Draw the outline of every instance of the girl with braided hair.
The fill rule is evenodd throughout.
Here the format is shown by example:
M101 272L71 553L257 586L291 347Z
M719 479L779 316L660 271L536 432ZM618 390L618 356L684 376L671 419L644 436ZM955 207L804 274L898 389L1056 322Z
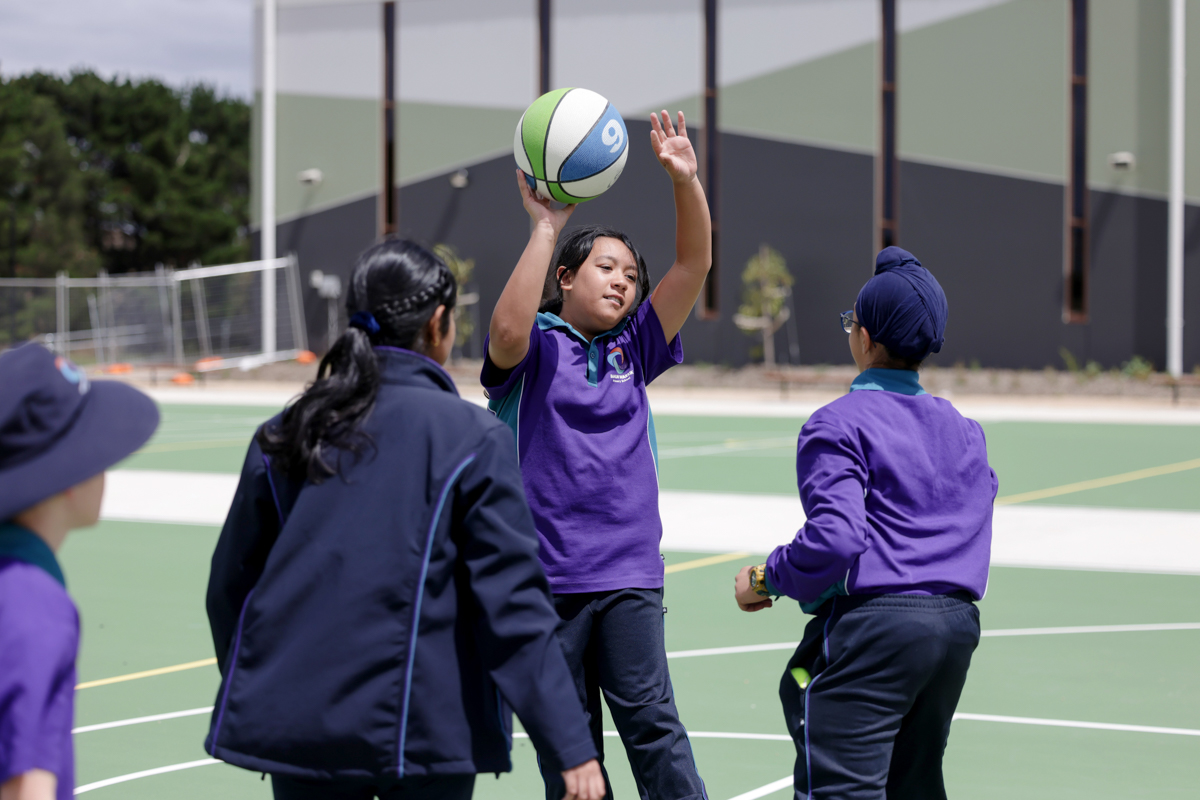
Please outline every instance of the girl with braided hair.
M555 629L558 620L537 555L536 533L524 493L511 432L489 413L459 398L443 366L453 346L456 282L444 262L408 240L387 240L363 252L353 272L346 302L351 324L321 362L317 379L281 413L262 425L251 443L238 488L213 558L206 603L222 678L205 747L215 758L271 776L275 798L454 800L471 797L476 773L511 770L512 709L519 715L543 762L559 771L569 800L599 800L605 791L596 753Z

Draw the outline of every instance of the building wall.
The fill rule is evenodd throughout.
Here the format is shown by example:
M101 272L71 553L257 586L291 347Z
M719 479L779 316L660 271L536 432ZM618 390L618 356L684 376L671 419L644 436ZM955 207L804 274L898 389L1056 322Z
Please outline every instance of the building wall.
M940 362L1035 368L1062 364L1061 348L1111 367L1135 355L1165 362L1165 228L1168 0L1091 0L1089 179L1092 189L1091 323L1074 327L1062 324L1063 185L1066 173L1068 0L899 0L900 241L937 273L951 300L951 321ZM721 0L720 44L722 156L720 320L689 322L684 333L689 360L744 364L753 340L730 323L741 296L740 270L763 242L781 250L797 279L795 324L779 334L777 353L788 354L788 336L798 338L802 363L843 363L849 360L835 319L870 275L876 106L878 0ZM475 260L484 321L527 237L527 222L512 185L511 131L536 90L536 23L533 0L406 0L399 4L399 182L401 233L429 242L447 241ZM280 13L279 202L281 246L293 242L306 269L348 271L352 257L373 238L381 169L382 15L379 3L311 3L284 0ZM573 221L606 221L630 232L658 277L673 258L670 189L648 148L648 112L658 107L683 108L697 131L702 49L700 4L694 0L612 0L601 9L580 0L555 0L554 85L583 85L601 92L625 113L631 136L629 162L619 183L603 197L581 207ZM1189 208L1188 316L1200 312L1200 212ZM1187 193L1192 204L1200 200L1200 137L1188 136ZM1200 130L1200 81L1188 83L1188 130ZM1189 0L1189 48L1200 55L1200 0ZM317 189L301 189L294 173L320 167L327 177ZM1107 155L1121 149L1135 153L1136 169L1113 171ZM1187 366L1200 362L1200 332L1191 329L1184 340ZM446 176L466 166L471 185L455 191ZM315 337L324 331L323 309L311 323ZM602 41L604 58L595 58L586 43Z

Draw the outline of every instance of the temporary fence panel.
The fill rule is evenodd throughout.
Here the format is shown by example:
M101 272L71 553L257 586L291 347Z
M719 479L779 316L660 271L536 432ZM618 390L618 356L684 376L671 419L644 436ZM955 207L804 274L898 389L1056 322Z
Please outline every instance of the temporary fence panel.
M38 340L80 362L103 364L121 362L187 364L203 359L210 362L255 355L267 360L308 349L297 262L290 258L173 271L159 267L154 273L78 278L32 279L0 278L0 349L28 340ZM275 282L275 330L278 353L263 354L262 273L283 271L285 280Z

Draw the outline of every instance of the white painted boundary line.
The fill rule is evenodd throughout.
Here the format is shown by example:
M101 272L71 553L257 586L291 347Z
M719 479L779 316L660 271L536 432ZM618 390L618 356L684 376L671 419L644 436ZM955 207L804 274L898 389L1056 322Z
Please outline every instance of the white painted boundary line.
M1159 624L1135 624L1007 629L982 630L981 637L1005 637L1074 634L1140 632L1200 630L1200 623L1163 623ZM798 647L799 641L752 645L667 652L668 659L784 650L790 650Z
M213 712L213 707L205 707L175 712L147 716L91 725L74 728L71 734L77 734L126 726L172 719L207 714Z
M1043 726L1103 730L1126 732L1148 733L1193 736L1200 736L1200 730L1179 728L1120 724L1065 720L962 713L956 713L952 719Z
M999 629L982 631L982 637L1024 636L1099 633L1140 632L1194 630L1200 630L1200 623L1164 623L1160 624L1136 624L1058 627L1013 629Z
M793 787L794 776L788 776L786 777L745 793L736 796L730 800L756 800L784 789Z
M744 653L794 649L799 646L799 642L781 642L767 644L713 648L667 652L667 659Z
M79 787L74 790L75 795L117 784L155 775L163 774L213 764L224 763L219 760L210 758L166 766L102 780Z

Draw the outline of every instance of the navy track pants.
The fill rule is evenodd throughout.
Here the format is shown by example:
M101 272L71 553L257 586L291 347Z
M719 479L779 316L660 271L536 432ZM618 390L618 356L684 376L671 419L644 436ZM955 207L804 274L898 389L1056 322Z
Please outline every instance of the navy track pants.
M607 592L554 595L555 605L561 620L557 633L576 684L603 767L601 692L604 696L630 762L642 800L701 800L707 796L698 774L689 741L676 709L666 660L662 595L662 589L624 589ZM565 789L560 773L543 770L547 800L561 800ZM608 798L612 797L611 784L604 770Z
M805 628L805 634L782 679L780 691L787 726L796 744L795 799L808 800L946 800L942 763L951 723L980 634L979 610L965 593L939 596L895 595L838 596L825 603ZM799 666L812 676L803 690L791 671Z

